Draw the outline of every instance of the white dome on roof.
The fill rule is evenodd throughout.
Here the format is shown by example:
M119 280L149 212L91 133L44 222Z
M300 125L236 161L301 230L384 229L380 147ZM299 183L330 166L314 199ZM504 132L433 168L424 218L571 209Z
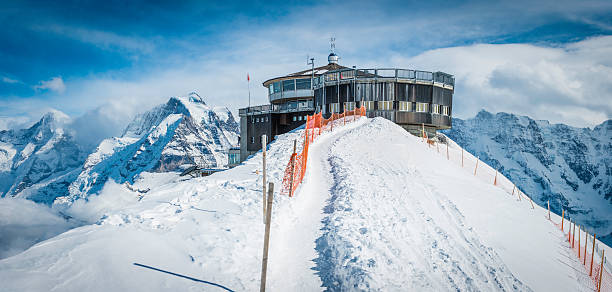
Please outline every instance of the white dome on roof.
M335 53L332 52L328 57L328 63L333 64L337 64L339 59L339 55L338 57Z

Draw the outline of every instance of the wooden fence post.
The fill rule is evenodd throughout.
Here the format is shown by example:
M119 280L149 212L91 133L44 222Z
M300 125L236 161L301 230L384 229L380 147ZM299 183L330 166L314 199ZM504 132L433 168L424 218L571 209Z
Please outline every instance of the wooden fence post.
M273 183L269 183L267 199L266 217L264 239L264 244L262 260L262 267L260 287L260 292L265 292L266 282L267 267L268 257L269 240L270 232L271 218L271 214L273 202L273 195L274 185Z
M575 242L575 231L576 223L575 220L573 223L572 242L571 244L572 248L574 248Z
M524 195L527 196L529 198L531 206L532 206L532 209L535 209L534 205L530 196Z
M267 138L266 134L261 136L262 150L262 157L263 179L263 189L262 193L263 199L262 203L263 207L263 221L265 225L266 217L266 185L267 179L266 174L266 170L267 144Z
M578 232L578 257L580 260L581 254L581 244L580 246L581 240L580 238L581 234L581 225L579 225Z
M591 261L590 270L589 276L592 276L593 265L594 257L595 245L596 239L596 235L594 232L593 236L592 253Z
M477 157L477 161L475 166L474 175L475 177L476 175L477 170L479 159L479 157Z
M464 165L464 153L463 155L464 150L465 149L461 148L461 164L463 169Z
M512 196L513 196L516 188L516 186L517 185L513 184Z
M446 148L447 160L451 160L449 158L449 150L448 141L446 141Z
M586 267L587 248L588 242L588 232L585 227L585 239L584 250L583 255L584 253L583 265Z
M550 209L550 202L548 199L547 203L548 207L548 219L551 220Z
M294 140L293 151L291 161L292 166L291 169L291 173L290 188L289 197L292 197L293 195L293 187L294 175L295 165L296 149L297 139Z
M497 185L497 181L498 169L496 169L496 171L494 181L494 185Z
M571 247L571 237L572 229L571 231L572 227L572 218L570 218L568 233L568 241L570 244Z
M564 233L564 227L563 229L564 223L564 209L562 209L562 218L561 229Z
M602 249L602 257L600 265L600 271L598 288L598 292L602 291L601 290L601 286L603 273L603 264L605 259L604 254L605 256L605 249Z

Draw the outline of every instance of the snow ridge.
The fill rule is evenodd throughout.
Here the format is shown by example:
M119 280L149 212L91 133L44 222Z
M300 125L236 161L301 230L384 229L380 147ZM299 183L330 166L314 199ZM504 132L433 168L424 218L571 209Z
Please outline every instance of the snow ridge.
M561 124L551 124L547 121L537 121L525 116L521 116L505 113L492 114L483 110L469 120L453 119L453 128L444 133L475 156L479 156L481 160L495 168L499 167L500 172L514 182L522 190L531 196L538 205L545 206L550 199L551 210L560 215L562 208L580 224L586 225L591 231L603 235L602 240L608 244L612 244L612 119L592 128L576 128Z

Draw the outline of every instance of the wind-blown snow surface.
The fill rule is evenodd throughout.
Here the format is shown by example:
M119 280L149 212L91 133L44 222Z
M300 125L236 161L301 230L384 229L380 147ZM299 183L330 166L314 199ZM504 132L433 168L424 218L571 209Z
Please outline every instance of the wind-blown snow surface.
M472 120L453 119L453 128L445 133L452 139L471 153L478 156L491 166L496 167L526 193L531 195L538 204L545 207L549 199L553 211L560 215L562 208L579 224L588 226L590 231L608 237L603 239L607 244L612 244L612 119L592 128L576 128L561 124L551 124L547 121L537 121L527 117L504 113L492 114L482 110Z
M294 198L276 195L274 200L267 288L271 291L354 290L415 291L465 290L572 291L593 291L582 268L563 241L564 237L545 217L545 211L538 207L532 210L524 199L520 202L503 190L473 176L471 172L451 163L389 120L363 119L323 135L310 147L308 167L305 179ZM208 177L186 180L167 174L146 174L133 184L135 188L152 188L144 195L115 184L108 184L97 198L92 196L88 204L78 199L67 212L73 216L91 215L91 221L100 216L96 224L80 227L40 243L20 254L0 261L0 291L42 290L82 291L137 290L147 291L258 290L263 240L261 177L256 171L261 167L260 152L241 166ZM279 188L281 176L289 157L293 142L303 132L299 130L279 137L269 146L268 159L270 180ZM120 204L109 204L117 198L122 198Z

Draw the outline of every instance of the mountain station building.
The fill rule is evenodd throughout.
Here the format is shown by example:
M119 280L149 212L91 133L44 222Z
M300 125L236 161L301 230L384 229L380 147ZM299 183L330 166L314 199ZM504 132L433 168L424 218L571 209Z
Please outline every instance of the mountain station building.
M261 136L265 134L270 141L276 136L290 131L304 124L308 115L320 112L327 118L333 113L340 113L354 109L363 105L366 109L368 118L383 117L394 122L413 134L420 135L423 127L428 134L433 134L438 130L452 128L452 98L454 90L454 77L446 73L393 68L366 69L348 68L338 64L339 57L333 52L328 57L327 65L266 80L262 85L268 89L268 97L270 104L255 106L239 109L240 121L240 161L244 161L249 156L261 150Z

